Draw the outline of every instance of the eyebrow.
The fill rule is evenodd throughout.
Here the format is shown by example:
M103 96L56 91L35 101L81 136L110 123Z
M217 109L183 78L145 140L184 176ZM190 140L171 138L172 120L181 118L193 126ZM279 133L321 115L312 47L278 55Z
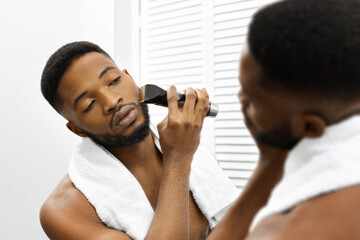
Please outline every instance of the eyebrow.
M116 68L112 66L110 66L106 67L101 73L100 72L99 79L102 78L103 75L107 73L105 72L108 72L110 70Z
M81 98L89 92L85 91L83 92L75 99L74 104L74 109L76 110L78 103Z

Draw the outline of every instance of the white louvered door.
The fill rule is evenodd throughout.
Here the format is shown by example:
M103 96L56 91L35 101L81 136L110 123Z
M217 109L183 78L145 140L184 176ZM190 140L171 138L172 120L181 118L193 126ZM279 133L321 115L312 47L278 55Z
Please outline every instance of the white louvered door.
M239 88L238 76L239 58L242 51L251 17L256 11L260 7L264 5L265 1L247 0L213 0L213 21L214 43L213 53L214 59L214 85L215 101L221 105L221 112L215 120L215 152L220 165L227 173L230 178L240 189L244 187L247 181L256 165L258 158L258 151L249 133L244 124L237 95Z
M220 105L220 111L215 120L206 120L203 136L205 143L217 158L220 165L240 190L245 185L255 166L258 158L258 151L243 122L237 95L239 89L238 76L238 63L245 39L248 25L253 14L258 8L275 0L141 0L141 84L151 83L167 88L173 83L181 91L188 87L199 88L206 87L210 95L210 99ZM168 110L158 107L151 107L152 117L153 122L159 122L166 114Z
M142 63L141 80L142 84L149 83L158 85L166 89L171 85L175 85L180 92L189 87L199 88L203 86L202 67L202 5L200 0L183 1L173 0L159 1L142 1L142 26L141 30L142 42L142 55L141 59ZM167 110L159 107L151 107L153 122L159 122L163 117Z

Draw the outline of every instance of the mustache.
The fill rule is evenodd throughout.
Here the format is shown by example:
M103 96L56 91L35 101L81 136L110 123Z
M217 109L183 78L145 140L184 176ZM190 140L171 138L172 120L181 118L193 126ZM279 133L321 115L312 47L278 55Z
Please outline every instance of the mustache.
M129 102L131 103L123 104L119 104L114 108L110 121L110 123L109 123L111 130L113 126L113 122L115 114L121 110L121 108L123 108L125 106L132 105L136 107L138 107L141 105L133 102Z

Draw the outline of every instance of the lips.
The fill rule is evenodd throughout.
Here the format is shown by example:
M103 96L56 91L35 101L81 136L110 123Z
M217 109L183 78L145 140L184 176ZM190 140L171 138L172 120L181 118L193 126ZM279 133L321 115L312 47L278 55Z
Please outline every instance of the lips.
M137 111L135 107L136 106L129 105L125 105L127 106L123 106L119 111L115 113L113 120L113 125L117 127L124 128L128 126L132 123L133 123L137 116Z

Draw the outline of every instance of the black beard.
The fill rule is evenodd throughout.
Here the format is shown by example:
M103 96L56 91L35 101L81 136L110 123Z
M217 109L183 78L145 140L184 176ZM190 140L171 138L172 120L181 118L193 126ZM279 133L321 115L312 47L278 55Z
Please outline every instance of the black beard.
M146 103L135 104L136 103L129 103L131 104L129 105L140 106L142 113L144 117L144 121L140 126L136 127L132 133L128 136L119 135L103 134L95 134L82 130L84 133L96 143L105 147L123 147L130 146L143 141L150 132L150 119L148 109L148 107Z
M290 150L297 144L299 140L294 138L291 134L291 128L289 124L285 124L268 132L264 133L255 133L255 140L260 144L270 146L281 149L286 150ZM252 125L253 125L248 116L246 111L244 110L243 109L243 114L245 118L246 122L247 122Z
M286 150L290 150L297 144L298 140L293 138L293 136L291 136L290 126L286 125L284 125L280 127L272 130L272 131L265 133L260 133L256 134L256 139L259 143L281 149Z

